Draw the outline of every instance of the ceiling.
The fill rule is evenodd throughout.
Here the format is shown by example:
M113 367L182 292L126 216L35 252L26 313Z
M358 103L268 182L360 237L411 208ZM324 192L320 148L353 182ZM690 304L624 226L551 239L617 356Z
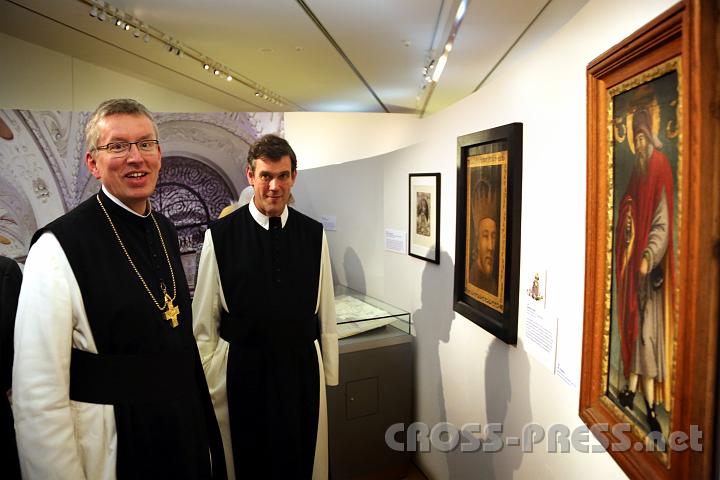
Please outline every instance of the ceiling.
M423 81L423 67L440 56L451 33L460 0L108 0L0 0L0 32L148 81L232 111L338 111L431 114L473 93L497 66L520 54L528 52L575 14L588 0L469 0L444 71L437 84ZM93 3L107 12L104 22L90 14ZM114 25L117 16L133 26L128 32ZM210 71L203 70L202 63L210 63ZM223 74L213 75L212 70L217 67ZM234 78L226 81L227 72Z

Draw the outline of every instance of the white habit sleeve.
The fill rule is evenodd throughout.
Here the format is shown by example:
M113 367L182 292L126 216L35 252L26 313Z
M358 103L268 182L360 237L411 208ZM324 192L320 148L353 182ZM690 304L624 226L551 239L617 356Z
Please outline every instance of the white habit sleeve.
M318 300L316 310L320 319L321 346L325 378L325 383L330 386L338 385L339 379L339 360L334 291L330 258L326 235L323 230Z
M206 370L214 355L220 340L219 331L221 308L227 310L220 283L219 272L212 239L211 230L208 229L205 234L198 270L195 292L193 300L193 332L197 342L201 357L203 366Z
M13 373L13 407L20 462L24 478L82 479L86 478L115 479L116 432L113 405L100 405L71 401L69 397L70 362L72 347L97 353L77 282L62 248L54 235L45 232L32 247L26 260L15 325L15 351Z

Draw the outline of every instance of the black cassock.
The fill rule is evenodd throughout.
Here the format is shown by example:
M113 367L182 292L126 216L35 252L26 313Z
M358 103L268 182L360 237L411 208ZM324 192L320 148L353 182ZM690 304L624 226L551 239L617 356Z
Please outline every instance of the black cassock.
M254 221L247 205L214 223L211 230L223 293L229 312L222 313L219 335L229 343L227 374L227 394L234 463L237 478L284 478L303 479L312 477L319 411L319 363L314 341L319 338L319 325L315 310L317 305L323 232L321 224L290 208L285 226L281 226L279 217L270 219L270 228L266 230Z
M20 473L12 411L9 401L5 394L12 387L13 339L14 325L22 277L21 270L14 260L4 257L0 257L0 396L0 445L0 472L5 480L20 479Z
M133 270L96 198L92 197L35 234L34 241L45 231L51 231L62 246L79 286L98 354L72 349L70 375L70 398L77 401L113 405L117 432L117 478L122 479L198 479L227 477L220 436L192 330L191 300L181 262L177 235L171 223L157 212L153 212L162 233L175 277L177 293L174 303L179 307L179 325L174 329L155 304ZM156 299L163 305L161 281L166 284L169 295L173 294L172 279L155 224L151 217L139 217L117 205L101 191L99 195L132 259Z

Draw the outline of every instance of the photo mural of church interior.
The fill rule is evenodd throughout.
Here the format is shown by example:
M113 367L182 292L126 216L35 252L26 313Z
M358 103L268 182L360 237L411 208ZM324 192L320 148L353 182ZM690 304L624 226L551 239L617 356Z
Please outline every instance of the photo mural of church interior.
M194 286L198 258L207 225L248 185L244 174L247 153L251 144L260 136L269 133L284 134L284 115L276 112L214 112L210 113L153 113L159 129L163 162L155 194L151 198L152 207L169 218L177 227L184 268L192 291ZM84 128L90 112L8 110L0 110L0 254L24 263L33 232L70 210L99 190L100 184L87 170L84 159Z

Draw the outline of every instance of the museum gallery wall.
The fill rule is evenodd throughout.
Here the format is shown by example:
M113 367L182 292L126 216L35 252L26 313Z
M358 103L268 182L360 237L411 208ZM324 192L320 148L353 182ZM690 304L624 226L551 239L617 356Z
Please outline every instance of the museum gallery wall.
M505 436L519 435L529 422L545 428L559 424L579 433L593 425L577 414L581 376L585 285L604 285L603 281L585 281L586 184L598 172L587 164L589 134L586 130L587 64L673 5L674 1L637 3L591 1L551 39L503 70L474 95L424 120L417 136L423 140L413 145L366 159L299 172L297 206L317 218L324 215L337 217L337 231L327 232L336 277L411 312L416 334L416 384L417 420L431 426L447 421L458 427L471 422L502 422ZM452 312L456 264L457 222L462 221L456 201L460 187L457 177L458 138L516 122L522 123L522 228L517 347L508 347L466 317ZM619 478L632 473L609 453L582 453L573 448L563 453L549 454L547 436L531 452L508 447L490 455L431 450L417 453L417 460L432 478L498 478ZM436 264L383 248L386 229L406 231L409 239L416 232L408 222L408 198L414 199L407 175L435 171L442 177L442 199L440 206L440 264ZM557 324L554 363L547 367L528 352L527 329L529 305L546 304L544 311ZM717 260L712 260L712 240L717 238L717 223L697 210L694 227L714 232L703 243L704 265L713 265L712 271L702 272L712 291L717 291ZM332 126L329 119L327 125L315 122L300 133L309 144ZM702 332L718 319L711 307L700 307L696 296L694 310L703 320ZM712 459L712 438L704 437L705 451L685 454L687 458ZM695 179L706 190L719 177L711 169L706 177ZM685 405L696 414L713 416L713 407L702 408L691 403ZM602 447L593 434L587 431L587 446ZM532 297L534 281L539 276L544 288ZM645 416L639 393L634 416ZM664 149L671 155L676 141L669 138ZM707 436L713 431L712 421L703 421ZM707 193L708 202L717 206L717 194ZM604 263L607 255L595 254L588 257ZM339 199L329 205L323 198ZM588 200L599 195L588 191ZM704 386L698 394L709 395ZM717 162L711 154L704 157ZM663 108L672 113L672 105Z
M155 114L160 136L163 162L155 194L151 198L152 208L168 217L177 227L184 268L192 290L194 283L197 260L207 224L217 217L221 210L233 201L247 184L244 173L249 146L261 135L267 133L283 133L283 114L274 113L161 113ZM0 248L0 254L24 263L34 231L70 210L99 190L99 183L85 167L84 127L90 112L36 111L16 110L0 110Z

